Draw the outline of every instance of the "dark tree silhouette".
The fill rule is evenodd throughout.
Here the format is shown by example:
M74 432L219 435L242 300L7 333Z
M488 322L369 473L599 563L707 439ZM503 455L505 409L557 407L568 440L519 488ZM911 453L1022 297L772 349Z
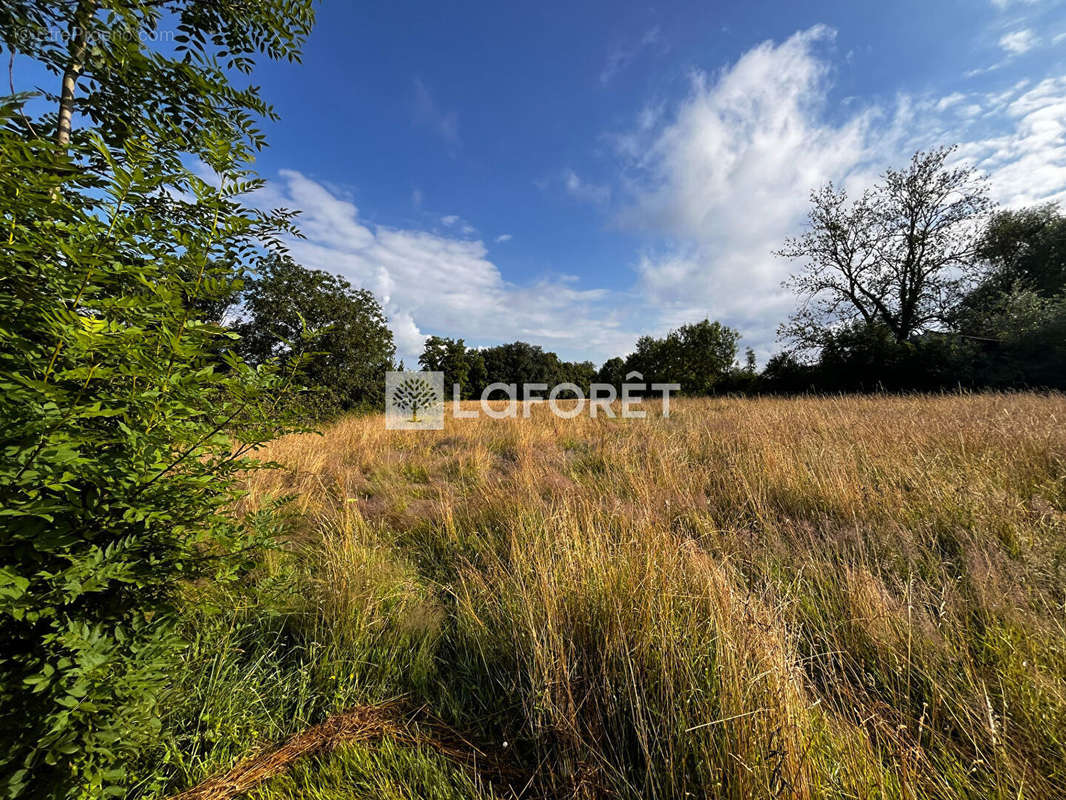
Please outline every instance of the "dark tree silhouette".
M778 255L805 260L805 268L785 283L804 299L801 308L781 333L803 347L820 346L826 334L843 324L883 325L899 343L944 323L951 310L974 282L982 227L993 206L987 195L987 185L972 168L952 168L948 163L954 147L916 153L907 168L886 170L881 182L853 203L831 183L812 193L809 231L788 241Z

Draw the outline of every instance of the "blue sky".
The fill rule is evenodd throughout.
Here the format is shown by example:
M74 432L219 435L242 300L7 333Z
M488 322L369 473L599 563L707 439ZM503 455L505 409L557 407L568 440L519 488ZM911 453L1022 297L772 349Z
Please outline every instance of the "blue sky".
M392 3L362 4L325 0L302 65L266 64L254 76L282 116L267 128L271 146L257 164L270 183L259 201L301 209L306 241L292 243L295 257L308 266L334 271L375 292L387 309L401 355L412 364L426 335L458 336L477 346L524 338L567 357L600 361L628 351L637 337L710 316L735 326L763 358L775 349L775 329L795 305L779 283L795 267L770 254L803 225L808 190L830 178L861 190L887 165L904 163L915 149L957 142L960 158L988 173L995 197L1008 206L1066 197L1066 0L928 0L803 2L760 0L745 2Z

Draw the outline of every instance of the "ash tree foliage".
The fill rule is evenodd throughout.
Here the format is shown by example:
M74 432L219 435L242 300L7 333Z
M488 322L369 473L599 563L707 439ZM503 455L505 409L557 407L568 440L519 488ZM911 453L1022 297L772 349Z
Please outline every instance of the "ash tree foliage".
M239 290L241 273L292 224L289 212L262 213L244 207L239 198L261 185L245 166L263 142L254 119L273 114L254 88L239 88L227 77L249 72L256 56L294 60L314 18L310 1L85 0L49 3L0 1L0 28L6 50L42 64L55 75L54 90L28 104L25 94L0 100L0 551L0 794L11 797L121 797L138 779L138 756L157 740L160 692L183 645L174 627L178 589L189 578L234 576L242 563L236 555L260 538L258 520L236 517L237 474L256 465L249 455L258 445L295 426L281 417L300 359L249 366L234 354L235 335L218 324L216 311ZM179 33L163 50L153 47L164 17ZM183 166L197 160L215 176L207 182Z
M897 342L904 342L919 333L942 325L973 283L981 225L993 208L984 182L973 169L948 165L953 147L916 153L907 168L886 170L880 183L850 203L846 192L829 184L812 193L808 232L787 241L779 255L806 261L802 270L785 283L801 297L802 306L782 332L800 347L818 347L824 342L826 332L842 325L884 326Z
M259 54L274 60L296 61L300 44L309 34L314 18L311 3L304 0L211 0L54 0L4 0L0 5L0 26L6 51L31 57L55 76L54 90L43 94L51 110L36 121L35 129L62 145L98 136L110 147L118 147L149 130L169 141L170 149L193 153L200 147L205 129L240 135L245 143L259 149L265 142L255 120L264 117L275 119L276 115L254 86L238 87L228 75L250 75ZM89 123L79 129L74 122L77 115Z
M242 320L234 328L241 336L237 349L251 364L264 364L274 360L286 362L297 356L303 359L303 379L315 390L304 399L303 408L317 418L361 408L376 408L382 406L384 373L391 368L395 352L392 335L380 304L369 291L354 288L344 279L323 271L307 269L297 264L287 255L271 253L257 267L256 272L247 279L240 299ZM302 343L310 335L314 340L313 350L308 352Z

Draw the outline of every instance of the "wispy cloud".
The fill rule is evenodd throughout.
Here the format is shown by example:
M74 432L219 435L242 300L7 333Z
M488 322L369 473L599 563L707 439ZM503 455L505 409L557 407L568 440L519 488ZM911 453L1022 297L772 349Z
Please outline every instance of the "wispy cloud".
M631 127L613 138L622 167L613 183L591 183L570 169L554 174L549 183L602 208L617 224L641 231L657 243L634 253L631 279L616 290L584 285L570 277L547 274L519 283L506 280L481 240L462 233L467 222L457 215L442 217L439 230L399 229L368 223L348 197L298 172L285 171L260 194L261 204L303 209L301 226L308 239L290 242L294 257L303 264L336 272L375 292L385 305L402 358L414 360L427 333L465 337L473 345L525 338L569 357L601 360L630 350L638 334L655 333L708 315L736 327L762 356L775 348L775 328L794 307L795 298L779 285L794 266L771 255L784 239L802 229L810 190L832 178L853 192L870 185L885 166L904 163L915 149L960 141L959 159L988 173L995 198L1010 207L1066 198L1066 76L941 96L902 96L890 106L852 104L830 108L833 31L818 25L779 42L763 42L720 71L694 74L686 97L651 114L637 114ZM509 242L511 234L499 234L494 241Z
M937 111L942 112L958 104L967 98L967 94L956 92L943 97L938 100L936 106Z
M631 63L642 50L655 46L666 47L661 32L660 27L657 25L645 31L639 39L618 42L609 49L605 63L600 75L600 81L602 85L606 86L622 71Z
M601 204L606 202L610 199L611 191L609 186L592 183L582 179L574 170L569 168L564 171L562 176L563 184L568 194L579 200L596 204Z
M1066 203L1066 76L1045 79L1030 87L1027 82L1020 82L1005 92L989 93L982 98L983 119L990 117L1005 126L1005 130L985 130L983 135L975 132L963 140L959 155L989 175L994 196L1006 206L1017 207L1050 201Z
M990 0L993 6L1001 10L1005 10L1010 7L1016 5L1034 5L1040 2L1040 0Z
M423 125L433 131L444 140L453 154L461 145L459 130L458 115L456 111L445 111L440 108L423 81L419 78L415 78L413 107L415 123Z
M1000 38L999 42L999 46L1010 55L1021 55L1031 50L1038 45L1040 40L1032 30L1028 29L1021 29L1007 34Z
M514 237L510 234L506 233L500 235L495 238L495 243L505 243L511 240Z

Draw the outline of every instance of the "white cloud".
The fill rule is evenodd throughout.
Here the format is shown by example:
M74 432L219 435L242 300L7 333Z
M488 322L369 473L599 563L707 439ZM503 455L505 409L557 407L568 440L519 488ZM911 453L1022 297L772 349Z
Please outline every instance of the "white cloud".
M1041 0L991 0L993 6L994 6L1000 10L1005 10L1012 5L1034 5Z
M939 100L936 105L936 110L942 112L966 99L967 95L959 92L955 92L944 97Z
M770 254L804 225L809 190L831 179L854 191L869 185L886 165L904 163L916 149L962 141L959 157L989 173L995 197L1011 205L1066 198L1066 79L1048 80L1030 88L1023 82L997 94L952 94L939 98L899 96L892 108L846 106L830 110L831 69L825 54L833 32L819 25L778 44L765 43L747 52L733 65L714 75L694 73L689 95L670 113L648 128L639 119L633 130L614 139L626 166L629 207L618 216L620 224L664 237L669 244L643 253L638 266L638 292L646 302L653 325L660 330L709 315L741 329L746 344L766 354L773 346L775 328L795 306L795 299L779 286L795 266Z
M291 243L294 258L309 266L337 272L378 294L388 313L403 358L412 364L426 334L461 336L476 345L524 338L571 358L601 359L629 351L638 334L655 333L709 316L741 329L743 342L764 356L775 347L775 330L796 304L779 283L795 266L770 254L790 235L802 229L810 190L832 178L853 191L869 185L885 165L904 163L915 149L962 141L959 158L989 173L995 197L1009 206L1066 198L1066 76L1016 84L991 91L928 97L901 96L888 108L853 104L830 107L832 31L819 25L779 43L760 44L717 73L694 73L688 94L677 104L655 106L638 114L631 129L611 138L622 164L615 186L589 183L569 168L552 179L581 200L624 207L613 221L650 235L659 243L634 256L632 282L620 290L589 289L570 276L548 274L519 284L505 280L482 241L455 235L466 223L455 214L441 219L448 233L389 228L364 221L352 201L299 173L285 170L263 193L263 203L304 209L300 223L308 239Z
M455 224L460 221L460 217L457 215L448 215L441 217L441 223L447 226L451 226Z
M670 236L679 243L665 250L646 254L639 264L639 289L660 315L659 328L710 316L741 327L747 344L767 350L773 341L775 324L783 320L795 301L779 285L790 267L770 254L800 224L807 209L809 190L830 178L865 180L861 167L871 159L870 132L875 112L861 109L838 124L823 122L829 78L829 66L814 53L833 39L833 31L819 26L798 33L779 45L767 42L744 54L737 63L717 75L693 74L690 94L665 123L622 137L629 153L641 153L628 165L638 176L630 187L634 202L620 217L622 224Z
M964 73L964 77L969 79L993 72L1002 68L1009 59L984 67L975 68L968 70Z
M504 243L509 241L514 237L510 234L506 233L500 235L496 237L495 241L498 243Z
M984 104L988 111L1008 123L1005 130L982 137L976 136L959 148L961 157L989 174L994 197L1005 205L1015 207L1049 201L1066 202L1066 76L1046 79L1026 90L1027 82L1018 83L1008 92L987 95Z
M396 340L399 355L409 364L420 354L425 336L430 333L463 337L471 344L493 344L521 338L555 350L562 356L603 359L628 349L637 336L624 330L621 315L615 312L611 294L603 289L581 289L573 276L545 276L522 286L505 280L480 241L416 230L388 228L361 220L356 206L298 171L285 170L254 198L258 205L301 208L300 227L308 238L288 242L293 258L306 266L341 274L357 286L371 290L383 304Z
M1039 39L1031 29L1022 29L1004 35L999 41L999 46L1010 55L1021 55L1036 47L1039 43Z

